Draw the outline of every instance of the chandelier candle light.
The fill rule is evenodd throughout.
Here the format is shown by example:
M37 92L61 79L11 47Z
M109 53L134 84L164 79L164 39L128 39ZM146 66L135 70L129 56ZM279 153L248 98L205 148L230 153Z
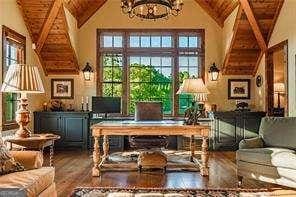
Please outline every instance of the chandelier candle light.
M122 11L124 14L128 14L129 17L132 18L136 16L142 19L150 19L155 20L161 18L163 18L168 19L169 15L177 16L182 9L183 4L183 0L121 0L121 7Z

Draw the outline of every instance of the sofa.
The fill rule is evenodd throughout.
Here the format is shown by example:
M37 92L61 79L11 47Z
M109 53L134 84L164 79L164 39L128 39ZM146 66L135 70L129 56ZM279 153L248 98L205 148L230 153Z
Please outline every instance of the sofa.
M272 183L294 188L296 188L296 121L296 117L287 117L283 118L275 117L266 117L262 118L258 137L249 139L242 140L239 144L239 149L236 153L237 167L237 173L239 181L239 185L241 184L244 177Z
M10 151L11 155L13 156L15 160L24 166L26 170L24 171L16 172L0 176L0 197L10 197L14 196L23 197L33 197L37 196L42 197L53 197L57 196L55 185L54 181L55 171L53 167L42 167L43 163L43 156L41 152L37 151Z

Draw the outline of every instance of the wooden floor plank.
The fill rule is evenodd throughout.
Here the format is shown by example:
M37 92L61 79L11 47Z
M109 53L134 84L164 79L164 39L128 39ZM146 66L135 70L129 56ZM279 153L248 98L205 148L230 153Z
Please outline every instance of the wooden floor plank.
M210 177L204 177L200 176L199 172L168 172L163 175L160 171L144 172L140 173L136 172L104 172L100 178L98 177L94 178L91 176L92 160L90 152L77 150L73 151L63 151L56 152L54 157L56 170L55 180L57 188L58 196L68 196L75 187L83 186L92 187L136 187L147 188L151 187L156 188L237 188L237 183L235 157L235 152L211 152L209 161L210 169ZM277 194L285 194L283 196L296 195L296 192L292 193L288 190L279 186L249 179L244 179L243 188L278 188ZM48 158L46 158L46 163L48 163Z

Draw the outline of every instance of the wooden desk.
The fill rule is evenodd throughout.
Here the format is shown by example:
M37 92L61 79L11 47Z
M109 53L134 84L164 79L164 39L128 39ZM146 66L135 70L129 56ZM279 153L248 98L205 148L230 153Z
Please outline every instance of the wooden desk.
M103 121L91 127L92 131L92 135L94 138L94 147L93 156L94 166L92 170L92 176L100 176L101 167L108 157L109 153L109 143L108 136L113 135L117 136L132 135L164 135L168 136L173 135L177 135L186 136L191 138L190 143L190 150L191 154L190 157L192 162L196 163L200 170L200 174L203 176L208 176L209 172L208 161L209 156L208 151L208 145L207 141L209 137L210 131L210 126L194 125L183 125L182 121L120 121ZM201 157L201 161L195 157L195 142L194 137L202 137L202 149L200 153ZM100 137L103 136L103 154L101 157L100 148Z

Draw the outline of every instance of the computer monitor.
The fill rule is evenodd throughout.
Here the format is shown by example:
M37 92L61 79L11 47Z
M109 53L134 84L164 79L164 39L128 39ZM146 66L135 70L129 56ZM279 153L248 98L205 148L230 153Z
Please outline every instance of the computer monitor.
M121 113L121 97L92 97L92 112L95 113L104 113L106 118L108 113Z

